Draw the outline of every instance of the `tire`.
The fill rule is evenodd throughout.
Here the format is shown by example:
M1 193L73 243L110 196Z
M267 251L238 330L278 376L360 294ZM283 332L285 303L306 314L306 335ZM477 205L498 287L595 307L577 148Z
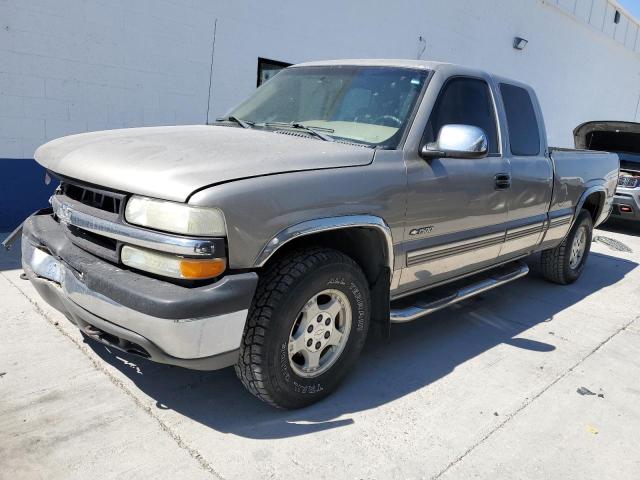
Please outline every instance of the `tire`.
M589 212L585 210L581 210L575 223L567 236L561 244L555 248L542 251L541 258L541 267L542 275L548 280L555 283L565 285L575 282L581 275L587 260L590 251L593 229L593 223L592 218ZM576 242L581 235L581 232L585 233L583 239L584 245L583 255L578 260L577 257L572 257L572 249L576 246Z
M370 322L370 295L367 280L358 265L349 257L335 250L324 248L314 248L296 251L276 261L261 276L248 317L238 362L235 367L238 378L253 395L275 407L291 409L304 407L318 401L334 391L357 359L364 345Z

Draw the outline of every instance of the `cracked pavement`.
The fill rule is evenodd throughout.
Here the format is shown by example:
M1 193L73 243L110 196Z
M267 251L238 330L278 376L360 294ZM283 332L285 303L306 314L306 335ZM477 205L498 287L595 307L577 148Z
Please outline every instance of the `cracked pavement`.
M544 282L534 271L526 278L410 324L393 326L391 341L370 340L359 364L337 393L319 404L300 411L277 411L246 394L230 368L219 372L198 372L154 364L83 339L74 326L37 296L30 284L21 280L16 248L9 254L0 254L0 302L4 329L0 341L0 479L120 477L245 479L288 478L432 479L503 478L623 479L640 478L640 289L640 230L618 225L597 231L597 236L623 243L631 252L622 251L614 241L595 242L584 275L576 284L562 287ZM596 395L577 393L582 386Z

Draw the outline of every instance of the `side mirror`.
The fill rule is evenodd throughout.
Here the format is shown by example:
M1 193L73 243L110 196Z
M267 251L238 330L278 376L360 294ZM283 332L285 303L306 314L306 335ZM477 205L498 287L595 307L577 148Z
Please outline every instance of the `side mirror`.
M487 157L488 151L488 139L486 133L481 129L475 126L455 124L450 124L442 127L438 135L437 141L426 145L422 148L420 153L423 158L450 157L458 158L475 159Z

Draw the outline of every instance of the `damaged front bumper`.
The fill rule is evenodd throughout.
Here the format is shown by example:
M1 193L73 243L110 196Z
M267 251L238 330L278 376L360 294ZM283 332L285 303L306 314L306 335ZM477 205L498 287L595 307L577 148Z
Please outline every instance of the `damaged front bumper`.
M64 314L88 336L104 344L162 363L200 370L214 370L235 364L237 359L248 311L258 279L255 273L228 275L213 284L192 288L176 285L123 269L90 254L73 244L66 236L62 227L49 212L41 211L27 219L23 225L22 244L22 266L28 278L46 301Z

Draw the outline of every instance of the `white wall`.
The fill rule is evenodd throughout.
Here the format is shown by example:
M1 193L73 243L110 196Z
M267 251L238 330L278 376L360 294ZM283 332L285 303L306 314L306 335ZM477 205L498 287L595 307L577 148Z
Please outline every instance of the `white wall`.
M0 0L0 158L31 158L36 147L51 138L82 131L133 126L205 122L210 92L210 120L221 115L255 89L258 56L293 63L316 59L360 57L417 58L421 34L427 42L422 58L468 64L531 83L537 89L544 111L552 145L572 146L572 129L584 121L598 119L637 120L640 95L640 44L636 24L624 15L622 24L612 25L614 8L605 0L594 0L587 16L586 0L467 0L325 1L259 0ZM526 50L520 53L511 47L515 35L529 39ZM215 24L216 28L212 88L208 92Z
M193 2L176 2L129 0L0 0L0 158L32 158L34 149L48 139L77 132L131 126L205 122L209 81L213 17L211 13L183 7Z

